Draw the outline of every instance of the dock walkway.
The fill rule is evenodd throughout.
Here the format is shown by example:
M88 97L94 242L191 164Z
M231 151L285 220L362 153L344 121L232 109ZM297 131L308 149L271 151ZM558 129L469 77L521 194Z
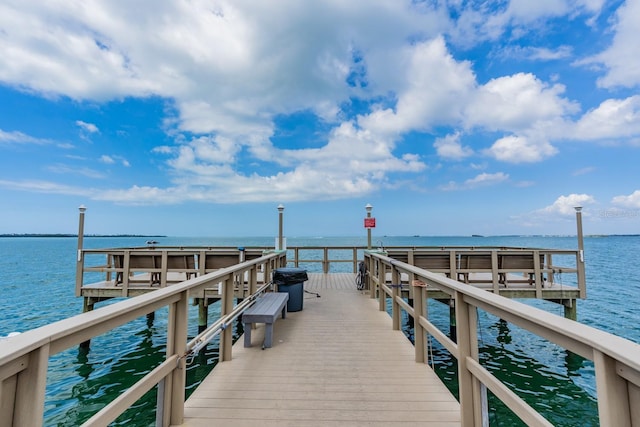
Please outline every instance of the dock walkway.
M185 405L185 426L356 426L360 425L409 426L460 426L460 410L458 402L428 365L414 362L414 347L401 331L392 330L390 316L378 310L378 303L357 291L353 273L332 273L328 274L310 274L305 286L307 291L320 293L320 297L305 292L303 311L289 313L286 319L278 319L275 325L272 348L262 350L260 344L264 331L264 324L253 332L253 346L245 349L242 338L233 346L233 360L220 363L189 398Z

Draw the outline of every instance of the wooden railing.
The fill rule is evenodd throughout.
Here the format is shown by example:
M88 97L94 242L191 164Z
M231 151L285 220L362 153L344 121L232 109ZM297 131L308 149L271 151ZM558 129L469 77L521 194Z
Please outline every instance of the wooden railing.
M499 293L501 285L507 284L508 273L521 273L527 276L525 281L532 285L537 298L541 297L542 288L552 283L555 274L576 274L576 284L580 292L580 298L586 298L586 288L583 258L578 250L516 248L508 247L387 247L380 249L391 257L436 272L471 283L491 283L493 292ZM257 247L248 247L240 249L232 247L159 247L152 248L84 249L79 254L75 295L79 296L85 273L98 272L105 273L104 281L116 280L122 287L124 297L133 273L147 272L152 283L164 287L169 283L169 272L179 272L202 275L220 268L260 256L269 248ZM287 249L287 265L297 267L304 267L310 272L357 272L358 261L363 259L364 246L294 246ZM568 257L573 259L571 267L555 265L554 257L561 257L563 264ZM85 265L88 257L101 260L97 265ZM472 273L486 273L485 277L472 277Z
M202 347L210 337L220 334L220 360L231 360L232 328L226 328L250 303L252 299L264 286L258 289L258 270L262 271L265 277L269 277L273 269L284 266L286 260L284 252L275 252L270 254L207 274L133 298L129 299L32 330L3 341L0 347L0 419L3 426L37 426L43 423L46 381L49 358L53 355L164 307L169 307L166 354L165 360L126 391L87 421L84 426L105 426L114 420L148 391L159 384L160 389L157 407L158 425L181 424L183 420L186 376L185 357ZM187 344L187 309L190 296L221 282L221 318L192 341ZM243 283L248 276L249 298L234 308L234 289L239 279Z
M415 361L427 363L425 351L427 334L433 337L458 360L458 383L462 426L482 426L483 387L488 389L529 426L552 426L546 419L491 373L479 360L477 310L483 310L548 340L570 351L594 362L600 426L630 427L640 425L640 345L605 332L521 303L469 286L440 274L430 272L375 252L366 252L365 256L368 269L368 284L372 297L379 297L379 310L386 311L387 297L391 297L391 312L393 329L400 330L401 309L414 319L415 331ZM447 293L454 303L457 328L457 342L451 339L430 321L425 303L430 288ZM407 303L401 296L399 284L403 273L409 279L412 304ZM391 277L391 282L386 281L389 273Z
M80 296L82 287L85 283L85 273L105 273L103 278L106 282L113 281L121 287L123 296L128 296L127 292L130 284L135 280L135 274L146 273L147 280L150 285L157 285L161 288L167 286L171 280L170 273L182 273L179 279L172 282L181 282L197 275L201 276L219 269L231 266L245 261L259 258L269 250L258 248L240 249L236 248L186 247L140 247L136 248L90 249L82 249L78 255L76 281L76 296ZM94 263L99 260L98 264Z
M429 271L442 274L465 283L482 283L491 285L490 289L497 295L511 284L526 283L532 286L530 291L537 298L543 298L543 288L552 286L557 275L576 274L576 285L579 291L579 298L583 299L587 297L585 274L585 263L580 251L556 249L471 247L444 247L442 248L386 248L384 254L395 259ZM570 261L571 266L558 265L554 263L559 257L563 263Z

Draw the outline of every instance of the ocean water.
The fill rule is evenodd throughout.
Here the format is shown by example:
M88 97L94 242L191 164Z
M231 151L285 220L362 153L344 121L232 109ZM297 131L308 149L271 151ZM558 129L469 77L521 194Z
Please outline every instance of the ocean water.
M160 363L164 355L166 314L165 310L157 312L153 322L144 317L94 339L89 350L73 348L52 357L50 361L45 409L45 426L75 426L81 424L144 373ZM483 363L557 426L598 426L594 373L592 363L484 312L479 312L481 358ZM82 312L82 299L74 297L76 238L28 238L0 238L0 336L32 329ZM578 321L640 343L640 315L636 308L640 302L640 279L633 269L640 263L640 236L585 237L585 253L588 299L578 302ZM374 238L375 245L394 246L503 246L575 249L577 244L575 237L390 237ZM189 238L167 237L155 239L162 245L261 246L273 246L274 238ZM125 426L145 426L154 424L155 391L152 390L113 424ZM188 394L212 368L218 358L216 341L190 362L187 375ZM430 352L435 371L455 393L456 361L434 341ZM300 238L288 237L288 246L353 246L366 244L364 237ZM85 248L103 248L145 246L145 238L108 238L86 237L84 243ZM492 427L521 425L513 415L490 395L490 420ZM448 307L430 301L430 319L444 330L448 330ZM562 307L540 301L522 300L562 316ZM189 336L197 334L197 308L191 306ZM332 265L332 271L352 269L350 263ZM405 315L404 332L411 338L413 331ZM568 285L576 283L574 274L559 279ZM302 266L310 271L319 270L319 263ZM210 318L216 314L214 305Z

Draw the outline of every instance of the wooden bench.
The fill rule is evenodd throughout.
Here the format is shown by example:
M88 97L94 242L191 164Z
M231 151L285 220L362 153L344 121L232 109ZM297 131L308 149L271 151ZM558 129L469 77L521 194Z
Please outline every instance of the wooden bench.
M254 323L265 323L265 336L263 348L269 348L272 346L273 326L279 313L283 319L286 318L286 305L289 298L289 293L267 293L256 300L256 302L245 311L242 317L242 321L244 326L244 347L251 347L251 325Z

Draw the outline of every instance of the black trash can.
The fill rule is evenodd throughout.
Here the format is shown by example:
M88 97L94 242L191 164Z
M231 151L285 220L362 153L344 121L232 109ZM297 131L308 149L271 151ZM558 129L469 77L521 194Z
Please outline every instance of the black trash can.
M289 299L287 305L287 312L303 311L304 289L304 284L303 282L308 280L308 276L306 270L299 268L281 268L274 270L273 281L278 287L278 292L285 292L289 294Z

